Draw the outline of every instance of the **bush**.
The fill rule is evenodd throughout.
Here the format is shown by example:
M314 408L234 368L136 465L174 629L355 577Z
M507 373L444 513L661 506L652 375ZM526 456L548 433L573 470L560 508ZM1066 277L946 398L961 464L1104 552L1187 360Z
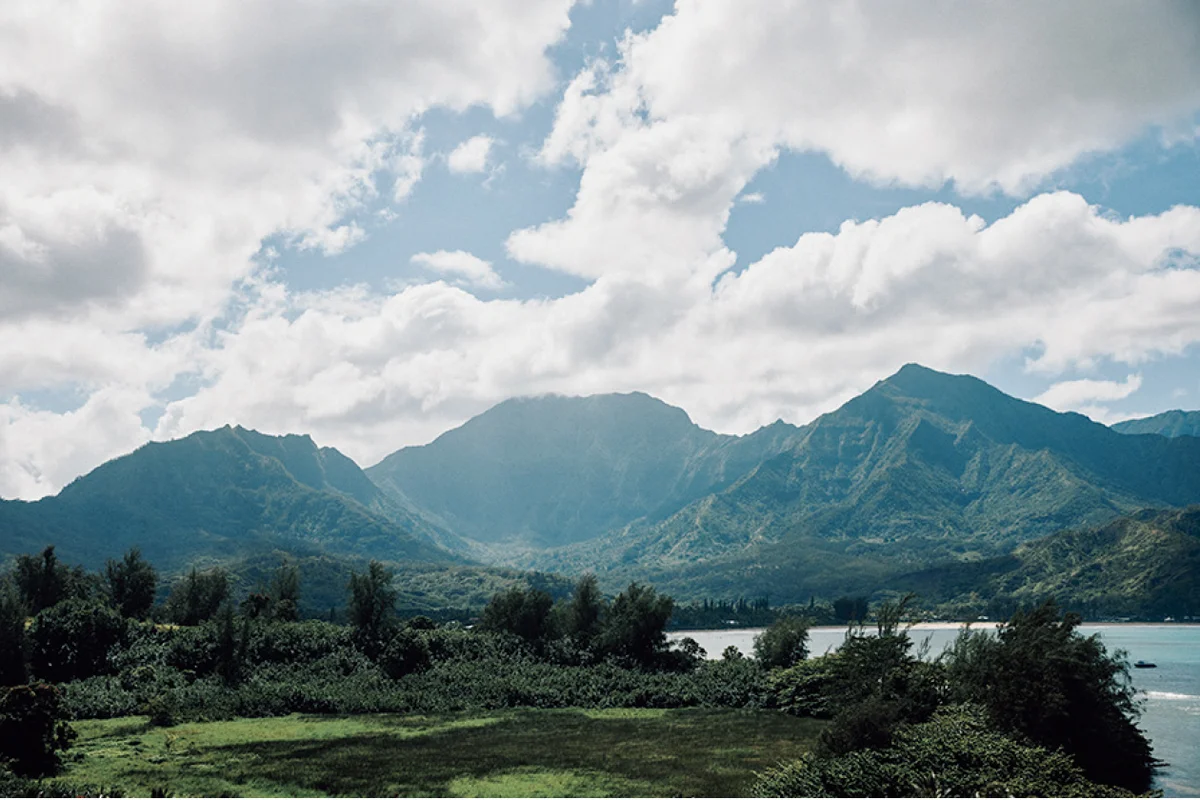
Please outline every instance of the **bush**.
M110 652L125 639L125 622L116 611L99 603L73 599L62 602L39 613L29 628L28 635L30 643L32 671L38 678L58 683L111 672Z
M8 761L10 769L19 777L39 776L52 773L60 764L59 752L69 747L76 734L67 723L60 692L56 687L44 684L11 687L0 694L0 760Z
M807 646L810 622L807 618L795 616L785 616L778 619L754 639L754 655L766 668L787 668L805 659L808 655Z
M769 680L774 706L793 715L829 718L839 707L830 701L834 677L833 662L834 656L825 656L803 661L788 669L771 671Z
M1089 782L1069 756L1025 743L990 729L987 714L980 706L950 706L938 712L929 722L904 727L896 731L893 746L826 757L810 754L796 762L766 773L751 790L756 796L779 797L895 797L916 796L939 797L1026 797L1124 796L1121 790Z
M380 661L380 666L390 678L396 679L427 669L430 664L430 651L424 637L416 631L404 629L393 636L385 649Z

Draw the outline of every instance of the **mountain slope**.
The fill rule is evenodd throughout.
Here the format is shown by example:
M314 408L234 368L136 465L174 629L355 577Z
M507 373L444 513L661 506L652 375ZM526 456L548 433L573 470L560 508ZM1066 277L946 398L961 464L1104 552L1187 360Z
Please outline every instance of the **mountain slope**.
M1019 543L1069 527L1101 523L1121 513L1149 506L1178 506L1200 501L1200 439L1121 435L1078 414L1062 414L1006 395L972 376L950 376L911 364L842 407L804 427L793 447L768 459L735 482L656 524L641 524L530 559L527 565L573 572L590 568L610 571L617 581L637 570L651 570L664 585L689 594L725 583L731 573L762 586L743 585L743 591L768 590L785 596L846 582L836 573L854 559L864 574L880 577L897 569L914 569L944 558L970 559L1006 552Z
M1110 427L1117 432L1127 434L1155 434L1170 437L1189 436L1200 437L1200 411L1171 410L1150 417L1120 422Z
M931 601L964 602L973 594L999 603L1028 604L1052 595L1071 607L1088 609L1093 615L1191 616L1200 614L1200 506L1181 510L1145 511L1118 518L1102 526L1061 532L1021 545L1010 555L968 564L943 565L894 579L895 589L915 590Z
M436 533L425 520L396 508L349 459L329 448L318 448L308 436L271 437L240 428L227 427L164 443L150 443L128 455L109 462L68 485L58 495L32 502L0 501L0 553L10 555L56 544L64 559L93 567L135 545L162 570L169 571L198 559L221 560L279 548L300 554L330 552L399 560L446 561L449 555L431 543Z
M735 480L766 456L787 446L799 430L779 422L747 437L722 436L694 425L685 412L641 393L573 398L554 396L508 400L422 447L402 448L365 472L399 504L422 509L463 536L487 544L513 544L540 549L586 540L639 519L661 519L693 500Z

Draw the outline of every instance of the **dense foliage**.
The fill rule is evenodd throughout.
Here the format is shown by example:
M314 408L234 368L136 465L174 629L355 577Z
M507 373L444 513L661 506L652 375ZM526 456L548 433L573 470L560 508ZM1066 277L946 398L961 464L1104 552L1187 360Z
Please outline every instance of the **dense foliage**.
M72 735L64 720L144 715L151 725L300 713L449 712L519 708L754 708L827 719L812 754L765 777L760 791L887 795L912 792L1098 794L1149 789L1153 763L1148 742L1135 725L1138 709L1122 654L1109 655L1096 637L1084 638L1076 631L1079 619L1050 604L1019 612L994 635L966 630L948 655L931 662L906 633L915 600L911 595L875 607L873 629L852 624L840 649L823 657L807 658L808 619L783 614L756 639L753 659L731 649L712 662L694 640L667 641L673 599L639 582L608 599L590 575L559 600L538 585L516 586L497 592L474 627L397 614L392 570L375 561L345 584L349 625L290 618L302 588L296 570L286 564L275 571L269 586L234 605L222 573L193 571L178 582L165 607L171 618L192 624L161 624L132 618L146 613L103 582L63 568L45 555L29 561L45 575L70 575L75 589L25 623L26 605L11 577L0 580L0 623L10 635L1 654L8 684L6 724L42 731L31 750L5 756L28 764L27 774L50 771ZM31 677L58 683L56 688L23 685Z
M936 713L929 721L903 728L887 746L855 750L835 757L809 756L765 774L752 790L759 797L1069 797L1122 796L1126 793L1088 781L1070 757L992 730L987 713L977 706L949 706Z
M1073 757L1090 779L1141 792L1149 789L1154 761L1148 741L1134 723L1140 709L1123 652L1110 657L1097 634L1086 638L1075 632L1081 618L1072 613L1062 614L1052 601L1030 611L1019 611L993 635L965 630L949 653L947 677L955 699L979 702L997 725L1051 750L1060 749Z
M46 683L0 689L0 766L4 763L18 776L40 776L53 772L60 763L60 752L68 748L75 734L66 723L59 689Z
M808 656L807 648L808 630L810 623L806 618L794 616L785 616L775 621L754 639L754 655L763 666L770 668L785 668L790 667L804 660Z

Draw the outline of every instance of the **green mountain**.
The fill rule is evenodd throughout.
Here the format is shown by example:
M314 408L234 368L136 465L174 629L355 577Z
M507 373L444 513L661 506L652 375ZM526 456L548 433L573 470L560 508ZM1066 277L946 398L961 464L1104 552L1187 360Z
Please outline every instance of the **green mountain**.
M1171 410L1149 417L1125 421L1111 425L1112 429L1120 433L1131 434L1156 434L1169 437L1190 436L1200 437L1200 411Z
M688 503L732 483L765 458L791 445L799 429L781 422L744 437L724 436L697 427L683 411L640 393L573 398L554 396L508 400L424 446L404 448L365 471L400 506L420 509L461 536L487 546L501 545L510 552L537 550L588 540L637 520L662 520Z
M616 583L638 573L681 595L769 592L781 601L807 599L809 593L876 588L891 575L947 559L972 560L1007 552L1018 544L1065 528L1101 523L1123 513L1150 506L1180 506L1200 501L1200 439L1123 436L1078 414L1063 414L1006 395L974 377L947 375L911 364L837 410L800 429L793 446L766 459L730 485L692 503L659 522L641 522L594 539L541 553L515 563L570 573L596 568Z
M893 579L898 590L914 590L930 600L967 605L982 598L990 605L1002 607L1033 603L1051 595L1070 607L1087 609L1092 616L1200 616L1200 505L1181 510L1149 510L1118 518L1102 526L1060 532L1019 546L1012 554L969 564L943 565Z
M447 562L452 557L433 543L441 533L426 520L399 507L369 481L352 461L331 448L318 448L308 436L275 437L229 426L215 431L200 432L172 442L147 444L131 454L110 461L68 485L57 495L34 502L0 501L0 555L9 556L55 544L63 560L96 568L135 544L161 571L168 572L198 561L216 562L280 549L300 555L334 553L403 561Z

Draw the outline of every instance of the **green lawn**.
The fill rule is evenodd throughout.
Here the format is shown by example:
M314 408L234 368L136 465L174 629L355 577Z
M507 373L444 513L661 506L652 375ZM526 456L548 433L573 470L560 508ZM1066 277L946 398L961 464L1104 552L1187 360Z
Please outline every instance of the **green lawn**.
M767 711L692 709L670 710L520 710L478 714L325 716L302 715L150 728L143 717L75 722L79 738L68 754L64 780L109 787L130 795L147 796L153 791L192 796L422 796L745 796L757 772L808 751L823 723Z

